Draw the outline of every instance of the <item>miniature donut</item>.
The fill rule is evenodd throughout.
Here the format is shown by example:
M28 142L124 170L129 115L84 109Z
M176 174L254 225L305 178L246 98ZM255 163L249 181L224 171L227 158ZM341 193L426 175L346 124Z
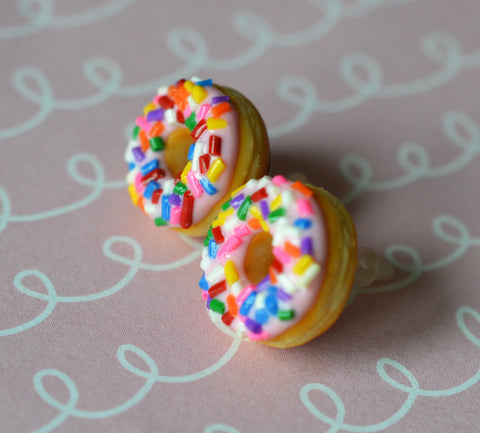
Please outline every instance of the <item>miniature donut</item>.
M159 226L168 226L193 236L205 235L212 221L218 213L222 204L231 192L250 179L261 177L267 173L269 166L269 147L265 125L258 111L246 97L231 88L215 85L209 80L180 80L173 85L160 87L152 102L144 106L143 115L136 118L136 124L124 155L130 171L127 176L128 188L132 202L136 205Z
M201 267L204 272L199 282L211 319L223 330L228 333L232 331L242 338L281 348L302 345L324 332L336 321L346 304L353 282L357 266L357 243L354 225L344 206L334 197L323 189L288 180L281 176L270 177L266 176L258 180L251 180L232 194L208 232L202 253Z

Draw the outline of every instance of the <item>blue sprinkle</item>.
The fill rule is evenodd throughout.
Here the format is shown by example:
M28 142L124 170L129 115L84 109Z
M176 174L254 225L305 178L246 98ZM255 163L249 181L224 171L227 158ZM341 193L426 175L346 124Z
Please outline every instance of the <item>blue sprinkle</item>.
M243 303L239 311L241 315L246 316L247 316L255 301L256 297L256 292L252 292L246 299Z
M213 84L213 83L212 79L206 79L208 80L197 81L195 84L199 85L203 87L208 86L212 86Z
M132 170L136 168L136 164L134 162L130 162L129 164L128 162L128 169L131 170Z
M187 159L190 161L194 160L193 159L195 147L195 143L192 143L189 149L188 155Z
M144 191L143 196L147 199L151 199L152 195L154 191L161 188L161 186L158 182L152 181L150 181Z
M266 297L265 302L265 306L269 313L273 315L274 316L276 316L278 312L278 304L276 296L273 294L271 294Z
M209 242L208 251L209 257L213 259L215 259L217 255L218 247L218 246L214 240L212 238Z
M269 286L267 290L269 294L271 294L276 295L278 290L279 289L275 286Z
M205 277L205 273L204 272L199 282L199 286L202 290L207 291L209 289L209 285Z
M169 201L170 195L163 195L162 198L162 218L167 221L171 220L170 219L170 206Z
M201 178L200 181L200 183L207 194L212 195L216 194L217 192L217 190L210 181L206 178Z
M263 308L258 310L257 310L255 314L255 320L262 325L268 322L269 318L269 314L267 310Z
M142 175L146 175L147 174L153 170L159 168L159 161L156 159L153 160L145 164L141 167L141 171Z
M294 223L295 226L301 229L307 229L311 227L312 226L312 222L308 219L304 218L298 218Z

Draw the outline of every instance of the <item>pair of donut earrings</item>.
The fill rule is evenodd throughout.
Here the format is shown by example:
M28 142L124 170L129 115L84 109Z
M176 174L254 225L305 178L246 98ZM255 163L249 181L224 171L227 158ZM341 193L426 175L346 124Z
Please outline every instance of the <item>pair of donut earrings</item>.
M340 201L323 189L279 176L267 177L270 158L267 132L261 116L249 100L233 89L213 84L211 80L192 79L159 88L157 94L138 117L125 153L129 169L127 177L131 199L158 226L167 226L192 236L205 236L201 264L203 272L199 286L212 320L223 330L249 340L283 348L304 344L327 330L337 319L345 307L357 272L358 253L355 229L350 216Z

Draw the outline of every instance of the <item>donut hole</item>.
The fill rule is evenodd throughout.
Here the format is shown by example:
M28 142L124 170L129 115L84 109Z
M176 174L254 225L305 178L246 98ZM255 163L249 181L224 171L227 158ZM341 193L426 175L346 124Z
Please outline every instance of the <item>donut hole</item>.
M274 257L272 250L272 243L273 239L271 234L267 232L261 232L252 237L247 249L244 262L244 270L247 277L252 284L257 284L267 276Z
M186 128L179 128L171 133L167 139L164 154L166 164L172 176L176 176L178 173L182 172L187 163L189 150L191 145L194 142L191 136L190 131Z

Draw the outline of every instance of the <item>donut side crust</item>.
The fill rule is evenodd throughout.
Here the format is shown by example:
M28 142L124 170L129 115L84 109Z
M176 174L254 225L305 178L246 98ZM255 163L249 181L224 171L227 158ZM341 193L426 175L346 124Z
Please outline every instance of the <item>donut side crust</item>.
M357 241L355 229L351 218L344 206L339 200L325 190L314 186L308 185L315 193L315 199L319 205L324 215L328 239L328 250L323 279L315 303L300 321L287 331L272 339L260 342L267 345L280 348L287 348L302 345L310 341L326 331L333 325L344 309L350 294L358 263L357 252Z

